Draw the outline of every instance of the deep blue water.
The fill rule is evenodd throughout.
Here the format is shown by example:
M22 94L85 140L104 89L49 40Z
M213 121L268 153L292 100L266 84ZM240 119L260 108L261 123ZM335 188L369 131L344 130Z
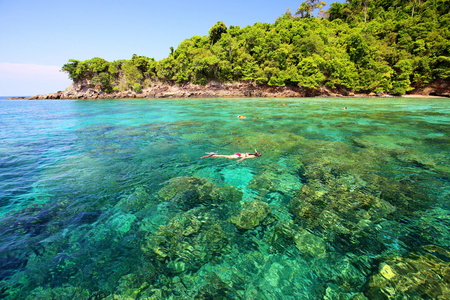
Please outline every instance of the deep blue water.
M368 299L435 298L449 292L450 248L449 159L450 106L448 99L241 99L53 101L0 100L0 299L111 299L112 295L141 299L308 299ZM226 154L252 152L256 149L263 157L241 161L217 158L198 159L210 151ZM236 115L246 115L246 120L239 120Z

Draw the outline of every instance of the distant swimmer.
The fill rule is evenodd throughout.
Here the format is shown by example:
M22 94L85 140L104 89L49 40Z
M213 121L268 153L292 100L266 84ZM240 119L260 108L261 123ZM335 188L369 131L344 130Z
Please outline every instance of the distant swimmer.
M347 110L347 107L344 107L341 109L346 110Z
M206 153L207 155L200 157L202 159L207 157L218 158L238 159L240 159L237 161L242 161L242 160L250 158L260 157L263 155L255 149L255 153L237 153L230 155L220 155L213 152L208 152Z
M245 117L247 116L238 115L238 117L240 120L249 119L260 119L257 117Z

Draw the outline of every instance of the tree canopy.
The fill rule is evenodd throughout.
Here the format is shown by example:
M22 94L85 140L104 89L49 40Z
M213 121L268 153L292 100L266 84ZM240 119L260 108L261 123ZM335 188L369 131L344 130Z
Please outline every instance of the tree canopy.
M333 88L345 88L352 91L379 92L402 94L416 87L421 87L437 79L448 79L450 75L450 0L399 1L395 0L349 0L344 3L333 3L327 12L322 12L323 17L312 17L312 10L321 8L324 3L317 0L307 0L301 4L295 16L289 10L272 24L259 23L241 28L237 26L227 26L222 22L217 23L209 30L209 36L194 36L185 40L164 59L159 61L143 56L133 55L132 59L109 62L101 58L82 61L72 59L61 68L75 81L87 80L104 91L133 89L138 91L154 82L186 83L205 84L211 81L222 82L251 81L259 84L273 86L295 85L309 87L327 86Z

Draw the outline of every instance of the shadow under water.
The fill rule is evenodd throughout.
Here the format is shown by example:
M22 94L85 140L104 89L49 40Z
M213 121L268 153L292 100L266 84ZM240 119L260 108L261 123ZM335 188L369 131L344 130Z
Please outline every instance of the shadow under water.
M0 167L0 299L450 299L450 247L449 158L450 106L446 99L393 99L235 99L78 101L0 102L1 149ZM241 161L217 158L198 159L206 152L215 151L224 154L252 152L256 148L263 157ZM241 121L236 115L246 115Z

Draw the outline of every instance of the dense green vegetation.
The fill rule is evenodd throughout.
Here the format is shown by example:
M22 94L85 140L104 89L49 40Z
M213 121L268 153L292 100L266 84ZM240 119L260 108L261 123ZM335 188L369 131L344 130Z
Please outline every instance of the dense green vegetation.
M138 91L154 82L186 83L205 84L211 81L223 82L248 81L271 86L297 85L308 87L324 86L366 92L384 92L401 95L415 87L422 87L437 79L449 79L450 73L450 0L349 0L344 3L333 3L327 12L321 11L320 17L312 17L312 11L322 8L324 3L317 0L307 0L301 4L295 15L288 11L273 24L259 23L242 28L235 26L228 27L220 21L210 29L209 36L195 36L185 40L166 58L159 61L147 57L134 55L131 59L111 62L99 58L83 61L71 60L61 68L76 82L87 79L97 87L107 92L131 89Z

